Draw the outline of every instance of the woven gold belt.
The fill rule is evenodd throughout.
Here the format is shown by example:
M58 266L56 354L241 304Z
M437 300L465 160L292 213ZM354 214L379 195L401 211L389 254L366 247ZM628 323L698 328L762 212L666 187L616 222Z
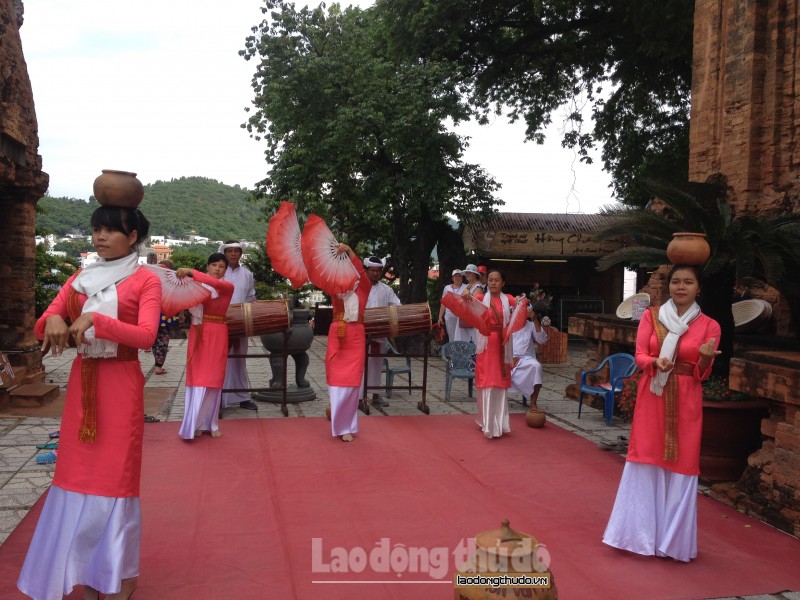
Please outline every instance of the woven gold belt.
M131 361L138 360L138 349L120 344L117 349L117 356L109 358L83 358L81 366L81 400L83 413L79 429L79 441L90 443L96 441L97 425L97 403L96 399L97 385L97 374L100 361L112 360L123 361Z
M672 373L679 375L684 375L691 376L694 374L695 366L694 364L683 362L678 362L673 366Z

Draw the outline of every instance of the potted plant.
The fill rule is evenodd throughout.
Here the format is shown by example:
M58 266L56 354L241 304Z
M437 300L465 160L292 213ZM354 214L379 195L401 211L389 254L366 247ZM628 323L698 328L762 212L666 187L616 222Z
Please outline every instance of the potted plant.
M700 456L700 466L701 476L707 479L717 481L737 481L745 470L748 456L761 445L761 419L767 416L768 411L766 403L729 388L727 380L719 376L712 376L702 383L703 395L703 423ZM620 416L627 422L632 421L636 400L641 370L626 381L618 397L617 406Z
M761 420L768 415L768 408L765 402L729 388L727 379L719 376L712 376L703 383L703 422L700 459L701 475L707 479L719 481L738 481L747 466L747 457L761 446Z

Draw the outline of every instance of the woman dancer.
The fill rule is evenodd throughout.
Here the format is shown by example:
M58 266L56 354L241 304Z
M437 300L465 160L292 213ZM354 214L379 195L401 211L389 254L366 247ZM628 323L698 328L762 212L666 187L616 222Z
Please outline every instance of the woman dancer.
M659 308L645 311L638 328L636 346L636 363L643 372L639 383L627 458L613 509L603 539L606 544L640 554L667 557L686 562L697 556L697 487L702 419L702 381L708 378L717 350L721 331L718 323L701 312L696 300L700 291L701 271L696 266L674 265L668 276L670 300Z
M326 377L331 405L331 427L333 436L339 436L345 442L351 442L354 434L358 432L358 409L360 392L364 374L366 337L363 322L364 311L371 288L371 283L360 260L348 245L339 242L337 249L337 255L346 253L359 274L359 281L355 291L347 292L343 298L332 296L334 317L329 330L325 362L326 366Z
M506 280L499 270L493 269L488 272L488 293L484 295L476 295L477 299L490 309L492 321L490 336L485 336L476 330L477 342L477 355L475 377L478 411L476 422L481 428L486 438L494 438L510 432L508 407L506 393L511 384L511 372L513 361L513 344L510 339L504 346L502 342L502 329L509 321L511 310L516 304L515 298L501 292Z
M225 316L234 292L234 285L224 279L228 263L225 254L217 252L210 255L207 261L207 274L189 268L181 268L176 271L176 276L181 279L188 276L212 290L211 296L202 304L190 309L192 317L187 354L186 389L184 416L179 432L183 439L190 440L206 431L214 438L221 436L218 420L228 352L228 329Z
M161 286L158 276L138 267L138 246L148 235L149 223L138 209L103 205L92 214L92 242L101 260L73 275L35 325L35 335L43 341L42 348L60 356L72 336L78 348L71 370L61 424L59 453L53 483L49 491L17 584L22 592L38 600L57 600L70 593L76 584L84 584L84 599L96 600L101 592L110 600L129 598L136 586L139 569L141 522L139 495L144 420L143 395L144 381L137 350L150 348L155 340L160 312Z

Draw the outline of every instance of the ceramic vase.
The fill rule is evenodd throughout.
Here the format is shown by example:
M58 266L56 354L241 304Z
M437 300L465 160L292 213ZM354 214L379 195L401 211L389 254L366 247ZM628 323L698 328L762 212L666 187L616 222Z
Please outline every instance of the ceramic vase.
M544 412L537 409L532 408L525 414L525 419L528 426L534 428L538 428L543 427L546 421L546 416Z
M96 178L93 185L94 196L101 205L134 208L138 207L143 198L144 192L142 184L137 178L135 173L123 171L103 169L101 175Z
M704 265L710 257L710 247L706 239L705 234L699 233L679 232L673 234L673 238L667 248L667 256L672 264L699 265Z

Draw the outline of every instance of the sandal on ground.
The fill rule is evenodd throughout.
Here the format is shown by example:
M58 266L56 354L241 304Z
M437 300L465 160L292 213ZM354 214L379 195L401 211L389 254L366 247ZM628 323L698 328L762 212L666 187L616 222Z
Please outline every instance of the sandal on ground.
M167 373L167 370L161 367L156 367L154 371L156 375L163 375Z
M144 417L144 422L147 423L155 423L160 422L160 419L154 416L152 416L148 415Z
M49 442L44 444L40 444L36 445L36 448L42 450L53 450L58 448L59 441L54 441L53 442Z
M36 463L42 465L46 465L55 463L57 459L57 450L53 450L51 451L40 455L36 457Z
M59 430L48 433L48 437L51 439L55 439L60 437L60 430Z

